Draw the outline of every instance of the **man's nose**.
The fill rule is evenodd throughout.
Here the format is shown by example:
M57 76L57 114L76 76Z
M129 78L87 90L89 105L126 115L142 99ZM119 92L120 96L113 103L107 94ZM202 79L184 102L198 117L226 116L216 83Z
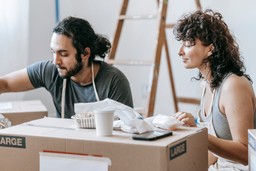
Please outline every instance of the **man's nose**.
M59 65L60 61L59 56L55 53L53 53L53 64L58 65Z

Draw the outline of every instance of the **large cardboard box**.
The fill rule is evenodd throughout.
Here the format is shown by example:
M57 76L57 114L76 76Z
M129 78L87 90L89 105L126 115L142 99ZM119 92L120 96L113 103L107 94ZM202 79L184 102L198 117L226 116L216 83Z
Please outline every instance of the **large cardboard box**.
M11 125L15 125L19 124L33 120L37 119L42 118L48 115L47 109L46 108L42 103L40 100L30 100L26 101L18 101L4 102L0 102L0 114L2 114L11 121Z
M249 129L248 132L248 143L249 141L248 148L248 153L249 157L248 155L249 161L249 170L252 171L256 171L256 129Z
M92 156L98 156L109 159L111 164L108 168L109 171L207 171L208 166L207 149L208 151L207 132L206 128L195 128L183 127L173 132L173 135L165 138L153 141L141 141L132 139L132 134L125 133L121 131L114 131L112 136L108 137L97 137L94 129L76 129L73 119L44 118L8 128L0 130L0 164L1 171L38 171L42 164L40 153L44 151L52 152L56 154L65 153Z

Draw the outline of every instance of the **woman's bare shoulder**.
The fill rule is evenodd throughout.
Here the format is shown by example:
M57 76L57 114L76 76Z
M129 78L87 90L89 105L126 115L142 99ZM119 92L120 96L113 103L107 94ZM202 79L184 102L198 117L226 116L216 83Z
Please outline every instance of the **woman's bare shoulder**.
M229 76L226 80L223 85L223 88L222 88L224 92L230 92L234 91L237 92L235 91L243 92L247 91L254 94L252 85L251 83L246 77L242 76L238 76L234 74L233 74Z

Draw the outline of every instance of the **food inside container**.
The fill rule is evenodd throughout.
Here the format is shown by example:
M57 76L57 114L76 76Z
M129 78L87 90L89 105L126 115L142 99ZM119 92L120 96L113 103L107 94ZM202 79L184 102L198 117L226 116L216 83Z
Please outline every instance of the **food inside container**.
M87 112L85 113L80 113L73 116L72 115L72 119L74 119L77 126L77 127L82 128L87 128L94 129L95 127L95 117L93 113L91 112Z

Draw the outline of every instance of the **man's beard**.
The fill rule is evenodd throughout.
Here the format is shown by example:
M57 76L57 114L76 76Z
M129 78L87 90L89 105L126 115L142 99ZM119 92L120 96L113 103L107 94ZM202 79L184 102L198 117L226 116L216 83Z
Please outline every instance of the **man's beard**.
M83 66L82 62L77 62L79 63L76 63L75 67L71 70L67 71L66 75L61 76L64 78L69 78L75 75L81 70Z
M76 59L77 63L75 64L74 68L68 71L68 69L66 74L61 76L63 78L69 78L75 75L83 68L83 64L82 61L79 61L77 60L78 56L77 54Z

